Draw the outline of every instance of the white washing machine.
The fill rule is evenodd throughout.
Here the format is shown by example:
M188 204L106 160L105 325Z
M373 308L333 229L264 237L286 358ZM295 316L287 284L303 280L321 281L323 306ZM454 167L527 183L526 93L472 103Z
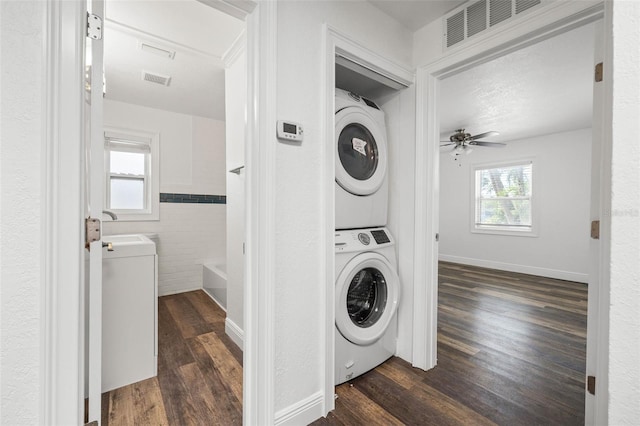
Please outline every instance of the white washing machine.
M335 338L335 383L339 384L352 379L376 367L395 354L397 335L397 311L400 295L400 287L393 239L386 227L372 229L344 230L335 232L336 273Z
M341 89L336 89L335 106L335 147L336 151L335 186L336 229L347 229L383 226L387 225L388 182L387 171L388 158L385 116L375 103L367 99Z

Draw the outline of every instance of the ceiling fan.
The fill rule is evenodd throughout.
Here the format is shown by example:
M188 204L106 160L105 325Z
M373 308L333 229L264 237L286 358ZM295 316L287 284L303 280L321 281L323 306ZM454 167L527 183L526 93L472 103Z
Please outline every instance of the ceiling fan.
M466 134L465 129L458 129L450 136L449 141L441 141L440 147L453 146L451 153L453 155L458 155L462 153L471 153L471 146L498 147L503 147L507 144L502 143L482 141L478 140L487 137L496 136L500 134L495 131L491 131L471 136L470 132Z

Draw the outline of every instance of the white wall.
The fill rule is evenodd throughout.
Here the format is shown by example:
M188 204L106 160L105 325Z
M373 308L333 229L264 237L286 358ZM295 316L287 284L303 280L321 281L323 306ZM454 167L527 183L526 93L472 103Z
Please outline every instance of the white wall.
M396 240L396 250L401 291L398 312L398 337L397 356L411 362L412 357L413 307L413 296L414 204L415 137L415 85L376 102L385 113L387 129L389 160L389 186L388 219L387 227Z
M613 37L609 46L611 56L605 62L605 69L613 73L613 101L611 106L613 155L612 162L611 246L609 342L609 425L636 424L640 416L640 294L640 149L637 136L640 132L640 82L636 71L640 62L640 3L631 1L611 1Z
M42 256L44 181L43 107L44 59L42 55L44 9L39 2L4 2L0 4L1 121L0 170L1 194L0 259L0 424L24 425L41 423L41 376L45 370L40 357L43 349L41 337L43 283Z
M105 99L103 125L160 134L160 193L174 193L221 195L226 193L225 122L207 118L182 114ZM141 233L158 233L159 239L157 250L159 257L159 294L163 295L202 288L202 264L207 261L226 258L226 206L222 204L204 204L160 203L160 221L111 222L106 216L104 222L104 234Z
M477 147L468 155L461 156L459 162L446 152L440 154L440 259L455 262L576 281L587 282L590 218L590 208L591 128L508 142L505 148L487 148ZM505 161L514 161L533 158L533 186L534 198L533 213L537 237L472 233L471 228L474 191L471 174L474 165Z
M322 79L322 25L326 22L344 33L349 34L366 47L402 64L409 64L411 59L411 34L383 13L365 2L340 2L307 1L303 2L279 2L277 14L278 23L277 64L277 117L301 123L305 130L305 140L300 144L278 144L276 171L277 197L275 201L276 232L275 275L276 291L275 298L275 412L284 410L322 390L324 384L323 335L324 325L320 320L325 308L322 302L322 289L327 283L319 279L323 272L321 262L326 248L321 246L322 237L326 230L320 229L321 215L324 210L322 196L325 185L322 161L324 144L333 142L321 140L319 136L325 120L323 106L317 99L323 95Z
M242 169L239 174L228 173L226 182L227 204L227 312L226 327L227 333L239 346L244 347L238 334L244 331L244 270L245 214L245 184L246 170ZM245 39L242 38L235 47L238 51L231 61L225 64L226 127L226 157L227 171L245 165L245 141L247 81Z

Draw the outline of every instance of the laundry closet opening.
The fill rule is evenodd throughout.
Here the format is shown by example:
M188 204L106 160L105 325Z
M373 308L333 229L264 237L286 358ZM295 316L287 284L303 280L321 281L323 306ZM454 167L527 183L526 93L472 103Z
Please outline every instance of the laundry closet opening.
M410 346L410 342L400 343L399 338L410 339L411 333L401 333L400 328L408 326L410 306L404 298L410 291L409 281L405 281L410 262L398 262L408 244L414 244L406 224L412 224L412 219L406 216L409 210L401 207L409 202L413 194L405 188L412 188L412 161L414 125L412 74L400 77L349 52L338 49L335 56L334 130L329 137L335 159L335 232L334 236L335 274L335 319L332 323L335 337L335 365L334 384L340 384L353 379L373 369L399 353L399 346Z

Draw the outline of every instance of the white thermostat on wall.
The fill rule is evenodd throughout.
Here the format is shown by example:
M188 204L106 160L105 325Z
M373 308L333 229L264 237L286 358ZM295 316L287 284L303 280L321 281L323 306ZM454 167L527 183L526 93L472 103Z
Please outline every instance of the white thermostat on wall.
M300 142L303 140L303 128L299 124L287 121L278 120L277 123L277 137L282 140Z

